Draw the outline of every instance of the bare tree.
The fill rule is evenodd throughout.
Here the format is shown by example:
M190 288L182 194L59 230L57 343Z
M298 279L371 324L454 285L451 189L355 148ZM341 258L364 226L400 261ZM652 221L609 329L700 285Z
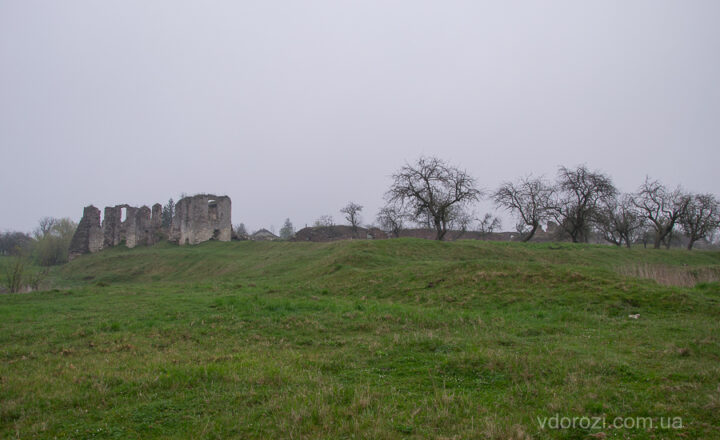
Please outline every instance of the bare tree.
M461 206L451 208L450 216L448 216L448 232L453 231L454 233L452 239L455 240L460 239L468 230L473 228L473 224L476 220L475 213L468 210Z
M632 195L625 194L618 199L613 198L605 202L596 215L596 224L599 232L605 240L620 247L624 242L629 249L632 243L640 237L645 221L641 214L637 209L633 203Z
M37 240L38 239L48 236L52 231L59 220L53 217L46 217L41 218L38 223L38 227L35 230L33 234Z
M663 242L669 247L671 240L672 232L674 227L687 208L689 198L679 187L672 191L670 191L658 181L646 177L645 181L641 186L633 198L634 205L640 210L642 214L651 224L655 231L654 244L654 248L659 248Z
M541 224L551 218L553 196L555 191L552 185L540 177L526 176L515 183L511 182L504 182L493 194L493 199L496 205L512 212L518 217L517 229L522 235L522 241L527 242L532 238Z
M393 205L388 205L380 209L377 216L377 220L382 229L383 229L398 238L403 227L403 218L404 216L400 209Z
M685 209L678 220L689 240L687 249L691 250L695 242L701 239L709 237L720 227L720 204L713 194L693 194L688 197L688 202Z
M478 232L484 235L490 234L497 230L501 228L501 222L499 218L487 212L482 219L478 219L479 221L477 228Z
M341 209L340 208L340 213L344 214L345 219L349 222L352 228L353 234L357 234L357 228L361 222L360 214L364 206L351 202Z
M583 165L572 169L564 167L559 168L557 184L558 192L553 203L553 215L559 224L560 228L570 236L573 242L587 242L593 221L602 202L614 197L617 191L610 177L598 171L592 171Z
M413 165L406 164L398 172L393 175L393 182L386 196L388 203L396 203L417 219L424 215L428 215L431 219L436 232L436 239L440 241L444 238L453 219L458 217L468 205L477 201L483 193L477 187L475 179L465 171L450 165L438 158L432 157L422 157Z
M314 226L317 227L329 227L334 226L334 221L332 216L330 215L323 215L314 222Z
M410 222L414 223L417 227L425 229L434 229L434 221L432 217L428 211L424 211L416 215L414 213L410 213L407 209L404 208L405 216Z

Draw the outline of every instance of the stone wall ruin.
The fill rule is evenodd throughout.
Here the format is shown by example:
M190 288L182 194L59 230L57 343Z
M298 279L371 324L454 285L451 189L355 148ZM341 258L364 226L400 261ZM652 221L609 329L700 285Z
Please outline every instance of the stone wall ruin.
M69 260L82 254L97 252L103 248L103 232L100 220L100 210L91 205L84 208L83 216L71 240L69 251Z
M191 197L186 197L180 200L176 205L169 236L170 241L181 245L186 244L197 244L209 240L230 241L232 233L231 218L231 199L226 196L217 196L209 194L201 194Z
M151 208L144 206L139 208L124 204L105 208L102 223L99 209L91 205L84 208L83 216L72 239L69 251L70 260L82 254L98 252L103 249L123 245L129 248L152 245L164 239L179 244L197 244L209 240L230 241L232 232L231 221L231 201L229 197L203 194L181 199L176 206L170 230L162 227L162 205L156 203Z

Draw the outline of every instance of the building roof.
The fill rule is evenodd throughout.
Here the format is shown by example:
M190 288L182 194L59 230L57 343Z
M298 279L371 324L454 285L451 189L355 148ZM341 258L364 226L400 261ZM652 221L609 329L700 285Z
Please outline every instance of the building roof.
M250 235L250 238L275 239L279 238L279 237L266 229L264 229L264 228L257 231Z

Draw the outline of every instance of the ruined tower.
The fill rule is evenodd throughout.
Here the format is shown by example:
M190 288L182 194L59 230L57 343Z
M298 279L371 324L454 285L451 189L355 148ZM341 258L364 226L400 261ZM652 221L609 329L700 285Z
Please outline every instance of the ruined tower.
M83 217L79 223L75 233L72 238L69 249L69 258L72 259L82 254L97 252L103 248L103 233L100 221L100 210L91 205L84 208Z
M197 244L209 240L230 241L232 232L231 221L231 201L229 197L206 194L202 194L183 198L176 204L169 237L170 241L180 244Z

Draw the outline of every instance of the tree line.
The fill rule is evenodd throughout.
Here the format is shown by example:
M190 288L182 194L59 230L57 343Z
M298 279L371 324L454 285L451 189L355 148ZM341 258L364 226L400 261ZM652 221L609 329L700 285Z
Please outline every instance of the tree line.
M572 168L560 166L553 181L542 176L527 175L501 184L491 192L481 188L476 179L466 171L437 157L422 157L413 163L406 164L392 175L392 182L384 198L386 203L378 212L376 220L382 230L397 238L408 225L433 229L437 240L446 240L449 231L475 230L483 234L500 229L500 219L490 214L476 217L473 207L481 200L489 198L499 210L509 211L515 221L515 229L523 242L531 241L543 225L554 224L557 229L555 239L584 243L597 238L618 246L629 246L639 243L668 248L682 238L689 250L700 240L712 241L720 228L720 203L715 195L708 193L690 193L679 186L672 188L648 176L633 193L619 192L609 175L582 165ZM0 255L23 255L42 267L61 264L68 260L68 248L77 224L68 218L43 217L32 234L8 231L0 234ZM361 223L362 205L351 202L339 210L356 235ZM171 198L162 210L162 225L169 228L174 213L175 203ZM291 239L296 232L288 217L279 232L280 239ZM313 226L334 226L332 215L322 215ZM241 222L234 228L237 237L248 237L245 227Z
M504 182L491 191L481 188L476 179L466 171L437 157L421 157L415 163L405 165L392 175L392 182L384 198L386 202L375 218L379 228L398 238L403 230L413 226L434 230L437 241L447 239L451 230L458 236L469 230L487 234L498 230L501 226L499 218L491 214L475 215L474 206L483 199L490 199L497 209L509 212L515 220L515 230L523 242L531 241L543 225L554 225L553 239L580 242L602 240L615 245L629 247L637 243L667 248L683 239L689 250L700 240L712 241L720 228L720 205L717 197L709 193L690 193L679 187L671 188L649 177L634 192L628 193L620 192L608 174L580 165L573 168L560 165L554 180L531 175ZM352 201L339 210L355 236L361 223L363 206ZM313 227L332 227L336 223L331 215L322 215L314 222ZM290 219L286 219L279 238L288 240L295 235ZM241 223L237 228L237 236L248 234ZM368 229L376 226L369 223Z
M651 241L655 248L669 247L679 231L684 236L689 250L701 239L711 239L720 227L720 206L716 196L709 193L690 193L679 187L671 188L649 177L632 193L621 193L607 174L582 165L572 168L560 166L554 181L541 177L530 175L503 183L491 193L480 188L475 178L465 171L436 157L422 157L412 164L407 164L392 175L392 184L385 195L386 205L378 212L377 220L383 228L397 236L406 222L433 227L436 240L443 240L451 229L467 229L469 222L478 221L477 229L486 229L493 220L489 214L479 220L472 215L472 206L487 196L497 208L508 211L516 221L516 229L523 241L530 241L543 224L555 223L559 231L558 239L569 239L573 242L588 242L594 235L614 245L630 247L634 243Z
M68 218L43 217L39 222L37 228L30 234L19 232L6 232L0 233L0 255L15 257L2 263L0 276L4 285L12 293L20 291L24 288L37 289L48 273L47 269L29 269L31 260L35 265L44 267L62 264L68 261L68 253L71 239L78 225Z
M0 255L11 256L21 256L33 259L35 263L41 266L50 266L64 263L68 261L68 253L70 242L78 224L68 218L42 217L32 234L14 231L7 231L0 234Z

